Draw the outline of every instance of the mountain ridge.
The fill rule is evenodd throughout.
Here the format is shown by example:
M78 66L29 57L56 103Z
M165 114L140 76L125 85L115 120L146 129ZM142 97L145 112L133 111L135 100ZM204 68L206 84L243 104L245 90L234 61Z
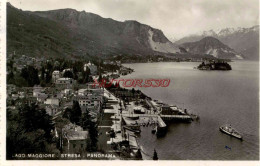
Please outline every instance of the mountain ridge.
M217 39L213 37L207 37L195 42L191 42L183 43L181 46L187 50L185 51L187 51L194 54L200 53L212 55L216 58L227 59L225 58L234 59L244 59L242 55L236 52L232 49Z
M9 3L7 3L7 23L8 27L7 31L8 39L8 51L11 52L15 50L24 54L33 54L37 55L50 54L50 56L57 56L60 54L65 54L69 56L95 56L100 55L100 57L105 58L110 56L126 54L131 55L145 56L150 55L158 55L171 54L179 52L178 46L169 41L162 31L145 24L140 23L132 20L127 20L123 22L114 20L110 18L104 18L96 14L88 12L75 10L70 8L46 11L23 11L14 7ZM52 39L55 43L47 42ZM36 37L38 41L34 41ZM54 45L57 49L55 51ZM24 26L20 26L21 23Z
M104 33L102 35L104 42L108 42L105 37L113 37L114 40L120 40L120 44L122 45L126 44L124 41L126 41L130 38L132 42L127 41L127 44L132 44L138 51L138 47L142 47L147 48L152 50L149 51L154 51L166 53L175 53L178 51L178 47L169 41L162 31L158 29L152 28L151 26L137 22L138 21L127 20L123 22L112 20L114 19L107 19L93 13L79 12L73 9L61 9L59 10L46 11L36 12L32 12L42 17L48 18L55 21L60 21L65 22L66 26L67 26L71 29L77 28L81 28L85 31L91 30L97 37L101 37L98 33ZM165 50L153 48L151 42L156 42L162 44L167 44L176 49L165 49ZM149 31L153 31L152 38L148 41L150 35ZM97 29L99 30L97 34L95 32ZM132 41L137 42L135 45Z
M231 48L235 50L240 54L243 54L245 59L252 60L258 60L259 58L259 25L257 25L247 28L240 28L242 27L234 28L227 28L221 29L217 31L210 30L208 31L204 31L198 34L193 34L185 37L175 42L175 44L180 44L180 45L187 42L194 42L198 41L207 36L211 36L216 38L220 40L223 43L227 45Z

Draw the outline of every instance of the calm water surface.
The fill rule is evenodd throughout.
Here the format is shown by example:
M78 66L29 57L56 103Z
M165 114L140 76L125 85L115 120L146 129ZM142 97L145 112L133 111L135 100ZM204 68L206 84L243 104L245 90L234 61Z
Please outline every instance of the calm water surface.
M224 160L259 160L259 122L259 100L258 96L259 90L258 81L259 77L258 62L241 61L230 63L232 67L233 71L201 71L192 69L200 63L190 62L184 62L178 63L173 62L151 63L123 64L127 67L133 68L136 72L120 78L155 78L168 78L172 80L168 88L139 88L146 94L154 99L160 100L166 103L188 108L188 112L196 114L200 116L200 121L189 123L170 123L166 137L158 138L151 133L151 127L144 127L138 141L147 154L146 158L150 159L155 148L160 159L179 159L184 160L188 159L197 160L203 159ZM244 142L224 134L219 131L219 126L227 123L230 124L243 134ZM224 147L226 146L231 147L231 150Z

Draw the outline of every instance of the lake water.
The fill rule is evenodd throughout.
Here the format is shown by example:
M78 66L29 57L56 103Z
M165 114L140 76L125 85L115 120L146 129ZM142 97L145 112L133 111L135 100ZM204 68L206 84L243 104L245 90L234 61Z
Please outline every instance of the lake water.
M259 97L258 99L259 89L259 75L258 62L239 61L230 63L233 70L229 71L203 71L192 69L200 63L190 62L173 62L151 63L124 64L124 66L132 68L136 71L131 74L120 78L138 78L142 79L149 78L169 78L171 81L169 87L153 88L139 88L147 95L155 99L163 101L165 103L171 104L186 108L188 112L196 114L200 116L200 120L189 123L170 123L166 136L159 138L152 134L150 127L144 127L138 140L143 149L147 154L146 158L150 159L155 148L160 159L171 160L179 159L186 160L190 159L195 160L255 160L259 160ZM219 126L229 123L243 135L244 140L242 141L224 134L219 131ZM224 148L228 145L231 149Z

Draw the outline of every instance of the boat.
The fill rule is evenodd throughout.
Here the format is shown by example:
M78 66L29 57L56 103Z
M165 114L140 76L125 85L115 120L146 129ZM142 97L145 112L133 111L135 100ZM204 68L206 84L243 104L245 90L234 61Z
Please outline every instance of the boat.
M232 129L231 125L224 125L219 128L221 132L225 133L226 134L242 140L243 140L242 135L237 131L233 128Z

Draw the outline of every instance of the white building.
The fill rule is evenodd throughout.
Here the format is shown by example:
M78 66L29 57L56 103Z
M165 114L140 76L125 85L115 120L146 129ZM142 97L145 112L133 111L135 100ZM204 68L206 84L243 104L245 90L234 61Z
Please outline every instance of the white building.
M33 97L38 97L38 94L45 92L44 91L43 87L38 86L34 86L33 89Z
M90 70L91 75L96 75L97 73L97 66L96 66L90 62L89 63L84 65L84 71L87 71L87 66Z
M60 78L61 76L61 75L60 71L56 70L54 71L53 71L52 75L52 79L55 84L56 80Z
M75 81L71 78L60 78L56 80L55 84L57 87L70 88L73 86L74 82Z
M85 109L83 108L87 108L91 110L96 109L94 110L99 111L103 102L103 100L102 96L96 95L89 95L87 96L78 96L78 100L79 104L81 107L81 109L82 107L84 112Z
M45 102L43 103L45 104L52 105L59 106L59 99L57 98L47 98Z
M63 95L71 95L73 91L72 89L64 89L63 93L65 94Z
M83 96L87 95L88 91L87 93L87 89L80 89L79 88L78 93L79 96Z

